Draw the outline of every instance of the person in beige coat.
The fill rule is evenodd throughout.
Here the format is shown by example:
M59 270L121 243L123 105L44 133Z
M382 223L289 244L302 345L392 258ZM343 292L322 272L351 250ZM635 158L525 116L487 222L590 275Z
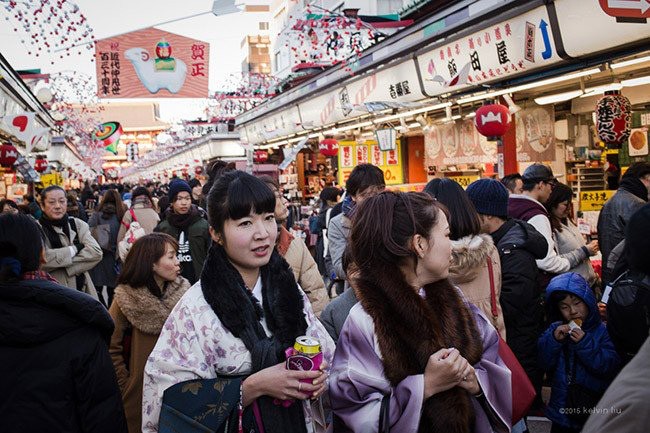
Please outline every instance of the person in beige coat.
M39 222L43 230L45 247L44 262L42 269L47 272L62 285L84 292L99 300L98 295L88 271L94 268L102 259L103 255L102 250L96 240L92 237L88 224L78 218L70 217L67 213L67 200L65 192L61 187L54 185L44 189L41 194L41 204L43 212Z
M449 278L463 293L467 299L481 310L497 330L501 337L505 339L506 333L502 309L499 300L501 289L501 272L499 254L490 235L481 234L481 225L478 213L466 193L459 184L450 179L438 178L429 182L424 190L435 199L445 205L449 213L450 238L452 242L452 259Z
M491 237L487 234L469 235L452 242L452 263L449 278L463 293L467 299L481 310L505 340L506 332L502 309L499 300L501 289L501 269L499 255ZM490 287L494 287L494 299L492 295Z
M303 239L294 236L284 227L288 216L288 210L283 197L279 190L279 186L274 179L268 176L259 177L266 183L276 196L275 216L279 229L276 246L279 253L283 256L290 266L296 280L311 302L314 313L319 317L322 311L329 302L329 297L327 293L324 281L318 269L318 266L305 243Z
M174 238L164 233L153 233L142 237L135 242L127 257L115 291L114 300L108 312L116 325L111 339L109 351L112 359L121 392L129 433L141 432L142 408L142 388L145 364L158 339L163 326L171 311L190 286L189 282L179 275L180 267L176 255L178 245Z
M118 243L123 239L130 224L133 220L132 211L140 225L144 230L146 234L152 233L159 222L160 218L155 208L151 194L147 188L143 187L136 187L133 192L131 202L132 202L131 209L124 214L118 233L117 241Z

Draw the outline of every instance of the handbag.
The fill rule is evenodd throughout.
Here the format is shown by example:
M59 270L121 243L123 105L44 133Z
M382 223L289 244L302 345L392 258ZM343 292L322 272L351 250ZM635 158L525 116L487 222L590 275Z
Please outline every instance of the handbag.
M567 348L564 349L565 358L565 367L567 379L567 394L564 411L568 418L577 423L584 424L597 405L604 392L599 393L588 388L578 383L574 382L576 375L576 368L579 361L575 356L572 368L569 367L571 357Z
M129 209L132 219L131 223L127 225L122 221L121 223L125 226L127 230L125 234L123 239L118 243L118 255L122 262L124 262L129 251L134 242L141 237L145 236L146 234L145 230L141 226L137 219L133 209Z
M260 411L256 401L241 412L239 405L240 400L241 384L246 376L225 376L212 379L205 379L191 380L178 383L164 391L159 423L159 433L204 433L208 432L225 433L243 433L241 432L265 433Z
M506 342L497 332L499 343L498 354L506 366L511 372L512 408L512 426L520 421L529 411L534 401L536 394L534 387L527 374ZM492 314L496 317L497 313L495 288L494 284L491 259L487 259L488 264L490 285L491 303L491 308Z

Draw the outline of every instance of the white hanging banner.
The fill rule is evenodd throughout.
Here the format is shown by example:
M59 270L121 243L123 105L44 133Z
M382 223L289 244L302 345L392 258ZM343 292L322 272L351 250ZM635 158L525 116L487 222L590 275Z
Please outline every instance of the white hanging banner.
M306 137L299 142L292 148L287 148L283 149L284 155L284 160L278 166L278 170L285 170L296 158L298 153L304 148L308 138Z
M376 130L376 136L379 147L381 151L387 151L396 149L396 130L393 128L389 128L385 129L380 129Z

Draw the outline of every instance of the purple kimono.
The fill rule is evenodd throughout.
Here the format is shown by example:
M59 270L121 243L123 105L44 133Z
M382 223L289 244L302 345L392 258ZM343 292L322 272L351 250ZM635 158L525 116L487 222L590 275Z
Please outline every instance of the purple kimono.
M424 375L420 374L407 377L393 389L385 376L378 342L375 334L373 320L359 303L353 307L348 318L343 327L337 346L331 371L329 393L334 414L346 425L336 429L335 433L374 433L378 431L380 406L384 394L391 393L390 408L391 432L416 433L418 430L424 397ZM481 361L474 365L478 380L491 411L490 418L476 398L472 398L476 416L475 433L510 432L512 409L511 382L511 373L498 355L498 334L490 323L474 305L468 303L475 318L483 342L484 350ZM493 419L495 425L491 426L490 419Z

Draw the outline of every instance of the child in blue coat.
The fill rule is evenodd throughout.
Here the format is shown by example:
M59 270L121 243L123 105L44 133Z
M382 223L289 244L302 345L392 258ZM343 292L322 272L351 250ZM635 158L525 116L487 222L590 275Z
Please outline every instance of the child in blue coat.
M555 320L539 339L538 343L541 366L552 378L551 397L545 414L553 423L551 433L579 433L589 413L589 409L585 407L576 409L569 400L570 384L576 384L577 391L572 393L585 397L592 395L595 399L602 395L620 368L621 362L607 331L599 316L595 297L586 280L577 273L566 273L552 279L546 288L546 300L550 320ZM586 399L579 402L585 403Z

